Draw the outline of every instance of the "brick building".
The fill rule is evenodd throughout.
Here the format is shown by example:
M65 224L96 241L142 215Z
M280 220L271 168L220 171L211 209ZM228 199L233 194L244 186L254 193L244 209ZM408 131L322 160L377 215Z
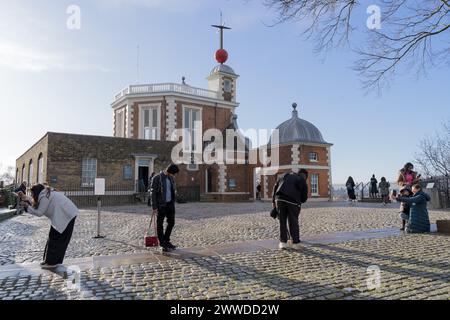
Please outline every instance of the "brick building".
M260 149L252 149L249 139L240 134L237 122L237 82L238 76L230 66L226 65L227 54L222 48L215 53L218 63L207 77L208 89L198 88L188 85L183 77L182 83L165 83L128 86L115 95L112 104L112 137L106 137L53 133L48 133L16 161L16 181L25 180L31 183L46 181L53 186L61 188L68 184L77 186L81 189L91 187L95 177L104 177L108 183L134 187L136 193L140 187L147 188L149 175L158 171L175 158L182 160L181 171L177 178L177 185L182 188L197 189L201 200L218 201L247 201L255 198L256 180L262 181L263 198L268 199L277 177L286 171L306 168L311 172L310 181L311 196L320 199L330 199L331 181L330 144L326 143L317 127L299 117L294 107L292 118L278 126L279 143L273 143L273 136L269 145L279 153L279 167L269 172L258 159L254 162L248 161L252 152L259 154ZM226 141L231 132L234 146L222 154L223 158L244 159L239 163L214 161L210 164L204 163L203 150L218 145L220 140ZM218 149L212 148L214 157L220 155Z
M319 129L309 122L298 117L297 104L293 103L292 117L278 126L278 141L276 145L279 155L279 167L275 170L268 168L255 168L262 188L262 198L268 200L271 198L273 189L277 179L287 172L293 171L296 172L302 168L308 170L309 176L308 182L310 198L320 200L330 200L332 187L331 166L331 144L325 141Z

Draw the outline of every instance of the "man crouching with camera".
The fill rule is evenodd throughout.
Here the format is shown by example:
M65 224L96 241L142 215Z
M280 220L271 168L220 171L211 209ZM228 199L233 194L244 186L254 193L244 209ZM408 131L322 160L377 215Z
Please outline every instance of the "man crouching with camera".
M308 173L305 169L301 169L296 173L292 172L284 174L284 176L278 180L274 187L272 201L273 207L277 209L280 223L280 238L279 249L288 249L288 234L287 223L289 226L289 231L292 242L292 249L300 249L299 217L301 208L301 204L306 202L308 197L308 186L306 181L308 177Z

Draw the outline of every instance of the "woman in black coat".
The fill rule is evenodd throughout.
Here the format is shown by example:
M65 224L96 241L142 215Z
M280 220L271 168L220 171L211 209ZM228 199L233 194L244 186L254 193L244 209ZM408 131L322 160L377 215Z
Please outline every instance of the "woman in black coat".
M356 200L355 189L355 183L352 177L350 175L346 183L347 192L349 199L349 201L354 201Z

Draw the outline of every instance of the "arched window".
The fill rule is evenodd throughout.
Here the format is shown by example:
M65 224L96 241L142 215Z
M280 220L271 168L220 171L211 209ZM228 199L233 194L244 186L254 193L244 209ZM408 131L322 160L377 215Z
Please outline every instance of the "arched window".
M30 186L33 185L33 160L30 160L29 164L28 177L28 183Z
M20 180L19 172L19 168L17 168L16 171L15 182L16 180L16 185L19 185L20 184L19 180Z
M43 159L43 155L41 152L38 158L38 166L37 170L38 172L38 177L37 182L41 184L44 182L44 170Z
M25 182L25 164L23 164L21 172L21 181L19 183L23 182L24 180Z

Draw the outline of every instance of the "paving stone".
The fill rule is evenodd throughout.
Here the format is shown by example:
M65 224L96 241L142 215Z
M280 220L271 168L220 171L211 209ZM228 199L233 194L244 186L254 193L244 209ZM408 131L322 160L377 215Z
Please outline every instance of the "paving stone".
M283 252L276 250L264 250L222 255L218 257L201 256L183 260L171 260L159 263L142 263L109 268L94 268L82 273L82 286L87 290L80 292L71 292L65 285L65 280L54 274L0 279L0 299L183 299L374 299L449 299L450 253L444 249L450 247L449 237L437 237L432 234L424 234L374 239L361 239L337 244L317 245L307 245L299 252ZM174 243L183 247L202 246L262 239L277 239L278 227L267 214L270 204L261 203L252 204L188 204L177 207L177 224L174 230ZM108 232L106 241L94 241L86 230L92 228L92 211L82 209L66 259L109 254L122 255L149 252L142 245L142 234L148 219L148 206L111 208L105 211L103 221ZM381 228L398 228L397 208L355 207L333 206L328 204L302 210L301 236ZM47 220L32 217L20 216L0 223L0 265L24 261L40 261L48 230ZM379 265L382 277L382 288L368 292L366 286L367 269L368 265ZM430 211L430 220L450 218L450 213L441 211ZM27 233L27 227L35 231ZM16 224L24 224L19 229Z

